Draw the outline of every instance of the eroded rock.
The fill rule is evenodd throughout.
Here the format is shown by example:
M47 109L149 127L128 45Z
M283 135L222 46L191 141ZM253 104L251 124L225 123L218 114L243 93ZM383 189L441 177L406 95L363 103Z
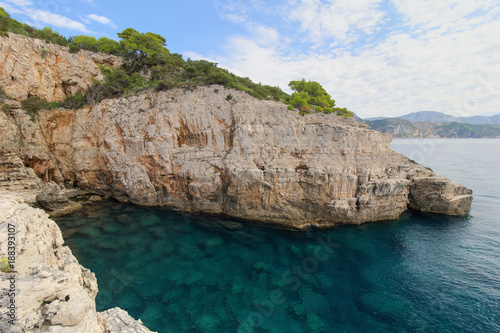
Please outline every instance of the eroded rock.
M103 75L98 65L117 67L122 64L121 58L111 55L82 50L77 54L69 53L68 48L40 40L27 37L18 34L10 33L8 37L0 37L0 84L8 95L19 101L31 96L39 96L50 101L60 101L66 97L79 93L84 93L94 79L102 80Z
M390 150L391 136L368 130L353 119L322 114L302 115L289 111L283 103L257 100L247 94L219 87L200 87L191 92L177 90L106 100L97 105L79 110L59 110L40 112L38 130L21 121L21 131L31 133L30 152L33 170L44 180L61 182L87 190L107 194L121 201L144 205L173 207L182 210L231 215L238 218L274 223L297 228L312 226L326 227L341 223L359 223L398 218L417 194L409 196L415 177L437 177L433 172ZM466 201L461 205L456 205L454 211L467 212L470 206ZM230 102L224 97L229 93L234 97ZM450 210L435 210L445 214ZM453 199L444 195L444 201Z
M472 201L472 191L461 185L453 183L449 179L442 177L417 177L413 179L413 184L410 189L410 208L425 212L436 213L440 213L450 215L463 215L469 211Z
M133 319L127 312L119 308L112 308L102 313L103 317L108 321L110 329L109 333L152 333L142 323L140 319L138 320Z
M77 190L69 190L62 187L57 184L52 182L47 184L36 196L36 200L38 204L48 212L51 217L58 217L64 215L70 214L83 208L81 204L70 199L71 198L75 197L81 193Z

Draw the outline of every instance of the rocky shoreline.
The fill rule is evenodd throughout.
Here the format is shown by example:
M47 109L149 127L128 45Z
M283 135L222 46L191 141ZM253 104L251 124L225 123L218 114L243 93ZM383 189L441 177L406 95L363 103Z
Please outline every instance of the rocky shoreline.
M44 211L30 207L21 196L11 192L0 192L0 257L8 257L9 240L15 240L14 270L10 271L4 267L0 273L0 288L2 292L0 318L0 330L7 332L57 332L80 333L134 332L145 333L151 332L139 321L133 319L123 310L116 308L100 313L96 311L95 298L98 291L97 282L94 274L80 265L67 246L63 245L64 241L60 230L56 223L50 219ZM13 313L16 319L13 326L9 322ZM10 308L9 304L16 304ZM11 303L12 298L16 303Z
M33 122L22 109L13 110L8 116L0 112L0 123L6 134L0 141L2 156L15 155L45 183L54 182L70 191L77 189L140 205L169 207L181 210L225 215L245 220L260 221L294 228L335 226L340 223L354 224L398 218L410 205L413 209L426 211L432 205L432 212L458 215L468 212L472 198L471 191L442 177L389 149L392 136L368 130L355 120L321 114L302 116L287 110L284 104L258 100L243 93L212 86L198 88L193 91L152 92L130 97L104 101L99 104L78 110L57 110L41 112ZM418 183L433 183L435 177L440 181L428 188ZM229 94L234 97L229 101L224 97Z

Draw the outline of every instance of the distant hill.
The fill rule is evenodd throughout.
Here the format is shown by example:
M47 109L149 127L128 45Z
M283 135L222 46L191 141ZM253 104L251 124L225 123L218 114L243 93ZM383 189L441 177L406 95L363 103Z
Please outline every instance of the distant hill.
M471 138L500 137L500 114L492 116L456 117L444 113L432 111L422 111L408 114L403 116L391 118L385 117L367 118L363 120L371 129L386 133L391 133L394 137L435 138Z
M421 111L398 117L399 118L413 122L435 122L439 123L450 122L457 122L469 124L500 124L500 114L492 116L481 116L461 117L457 117L443 113L439 112L431 111Z
M421 111L408 114L403 116L395 117L401 119L406 120L412 122L421 122L442 123L453 122L469 124L491 124L500 125L500 114L492 116L481 116L461 117L457 117L443 113L434 111ZM389 119L393 119L395 118L381 117L375 118L368 118L364 120L371 121Z
M391 118L387 117L383 117L367 118L364 120L372 121L376 120L393 119L397 118L407 120L413 122L420 122L443 123L450 123L457 122L455 123L474 124L489 124L500 125L500 114L492 116L483 116L461 117L456 117L445 113L434 111L421 111L419 112L415 112L402 116Z
M394 137L409 138L473 138L500 137L500 125L492 124L469 124L457 122L444 122L440 123L432 122L413 122L399 118L387 118L375 120L363 120L371 129L381 132L393 134Z

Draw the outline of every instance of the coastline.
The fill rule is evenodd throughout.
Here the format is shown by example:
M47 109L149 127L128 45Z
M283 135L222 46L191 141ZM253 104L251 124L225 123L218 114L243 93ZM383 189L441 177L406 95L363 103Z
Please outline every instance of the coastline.
M64 241L60 229L54 221L49 219L47 214L40 209L33 208L24 202L23 196L13 192L1 191L0 196L0 258L8 258L8 266L2 264L0 275L0 289L13 297L2 297L2 308L8 310L0 312L1 323L0 329L13 333L55 329L62 333L98 333L130 331L140 333L152 333L138 320L133 319L123 310L116 308L100 313L95 310L95 297L98 291L97 282L94 274L80 265L68 247L63 245Z

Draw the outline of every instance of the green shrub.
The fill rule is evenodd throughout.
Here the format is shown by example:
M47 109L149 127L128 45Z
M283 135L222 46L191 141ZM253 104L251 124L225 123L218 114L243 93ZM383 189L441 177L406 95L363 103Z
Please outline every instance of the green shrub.
M70 37L69 41L70 43L70 48L72 44L80 49L83 49L95 52L98 51L98 46L96 38L92 36L78 35L76 36Z
M106 37L102 37L97 40L97 45L98 51L109 54L113 54L117 55L119 54L121 50L120 43L116 41Z
M80 47L76 46L78 45L73 44L69 44L69 52L72 53L78 53L80 51Z
M104 99L106 95L104 87L100 82L94 79L94 83L88 88L86 94L85 93L86 99L88 104L93 104L98 103Z
M10 105L8 104L3 104L1 108L4 113L8 116L10 113Z
M294 107L292 105L288 105L287 108L289 110L294 110Z
M76 94L72 96L68 96L61 104L67 109L78 109L83 107L87 104L87 100L85 95L81 94ZM46 105L43 107L46 108Z
M42 107L42 109L49 110L57 109L59 108L63 108L64 106L64 102L46 102Z
M8 262L8 258L5 257L0 260L0 271L4 273L7 273L12 271L10 264Z
M24 110L30 115L32 121L33 120L34 120L39 111L43 109L43 106L47 103L46 99L36 96L34 97L30 97L26 99L21 101L21 104Z
M0 102L2 102L4 100L9 98L9 97L5 91L4 90L2 86L0 86Z
M172 89L176 87L176 83L171 79L167 79L164 79L157 82L155 88L159 91Z
M305 81L305 78L300 81L290 81L289 85L295 92L285 101L288 103L299 109L301 109L305 107L314 108L320 113L324 107L335 107L335 102L322 86L316 81Z

